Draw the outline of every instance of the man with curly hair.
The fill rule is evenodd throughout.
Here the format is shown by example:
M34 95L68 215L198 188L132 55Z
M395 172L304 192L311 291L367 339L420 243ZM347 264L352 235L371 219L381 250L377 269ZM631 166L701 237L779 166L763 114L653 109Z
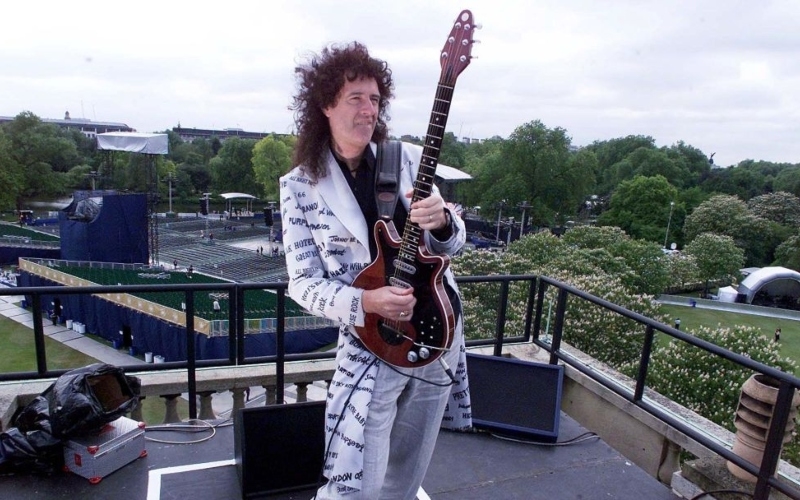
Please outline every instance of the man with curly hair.
M451 348L441 355L447 366L455 367L455 376L449 376L439 362L413 368L399 368L377 359L359 340L355 327L364 327L367 313L398 322L411 320L416 302L412 287L386 286L369 290L352 285L360 271L376 259L378 246L370 234L379 217L375 195L376 145L387 139L388 104L393 95L392 73L386 62L372 57L364 45L354 42L327 47L295 69L299 86L291 108L294 112L298 138L294 153L294 168L279 180L284 246L289 277L289 295L308 311L340 323L336 371L329 387L326 416L326 450L324 474L328 481L317 492L316 499L414 499L425 476L440 426L462 429L471 426L460 299L452 271L446 269L443 282L455 316L455 336ZM456 254L465 242L464 222L449 210L434 185L431 196L411 202L421 155L421 147L402 144L399 190L402 194L392 221L401 235L407 220L419 226L425 246L431 254Z

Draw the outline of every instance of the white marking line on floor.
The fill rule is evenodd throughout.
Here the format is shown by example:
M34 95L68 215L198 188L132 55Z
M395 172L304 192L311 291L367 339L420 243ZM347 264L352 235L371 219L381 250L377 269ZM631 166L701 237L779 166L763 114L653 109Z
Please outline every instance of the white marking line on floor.
M161 496L161 479L163 475L190 471L207 469L231 465L235 465L235 459L221 461L195 464L157 469L150 471L148 475L148 485L147 500L160 500Z

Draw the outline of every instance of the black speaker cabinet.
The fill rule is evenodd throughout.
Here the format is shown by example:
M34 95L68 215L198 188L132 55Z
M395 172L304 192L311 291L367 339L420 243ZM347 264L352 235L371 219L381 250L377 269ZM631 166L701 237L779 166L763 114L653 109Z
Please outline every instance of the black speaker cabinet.
M558 437L563 380L563 366L531 362L505 357L490 356L468 353L467 362L472 410L473 426L498 434L502 434L544 442L555 442Z
M324 425L325 413L325 401L303 402L241 409L235 416L234 425L236 466L244 499L260 498L268 495L317 487L320 483L325 443Z

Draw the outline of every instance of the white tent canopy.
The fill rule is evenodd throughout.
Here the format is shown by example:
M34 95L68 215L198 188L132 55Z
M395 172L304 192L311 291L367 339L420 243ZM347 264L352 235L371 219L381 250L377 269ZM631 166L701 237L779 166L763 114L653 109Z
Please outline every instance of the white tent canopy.
M107 133L97 134L98 149L103 150L122 151L146 154L163 155L167 155L169 151L168 134L150 134L131 132L109 132Z
M752 303L753 299L759 290L766 287L770 288L772 294L790 294L800 281L800 273L787 268L776 266L761 268L750 274L739 284L738 292L746 295L748 304Z
M254 200L257 200L257 197L246 193L230 192L228 193L221 193L220 196L226 200L226 211L232 215L234 211L232 200L237 199L242 199L246 200L245 205L245 213L240 215L252 215L254 211L253 206Z
M436 172L436 176L446 181L452 181L471 180L472 176L467 173L460 170L443 164L438 164Z

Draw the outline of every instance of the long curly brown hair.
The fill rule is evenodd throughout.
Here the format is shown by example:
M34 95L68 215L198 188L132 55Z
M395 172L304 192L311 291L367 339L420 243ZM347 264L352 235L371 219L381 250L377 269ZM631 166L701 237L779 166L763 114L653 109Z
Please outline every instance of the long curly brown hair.
M335 105L338 96L345 83L345 78L350 82L362 78L372 78L377 82L380 98L377 122L372 138L373 142L382 142L388 135L388 101L393 98L393 83L391 71L385 61L371 57L365 45L358 42L352 42L344 45L333 45L326 47L317 55L312 55L307 63L295 68L298 90L289 109L293 111L298 138L293 155L293 165L300 165L308 175L315 179L326 176L325 154L330 142L330 129L328 119L323 113L323 109Z

